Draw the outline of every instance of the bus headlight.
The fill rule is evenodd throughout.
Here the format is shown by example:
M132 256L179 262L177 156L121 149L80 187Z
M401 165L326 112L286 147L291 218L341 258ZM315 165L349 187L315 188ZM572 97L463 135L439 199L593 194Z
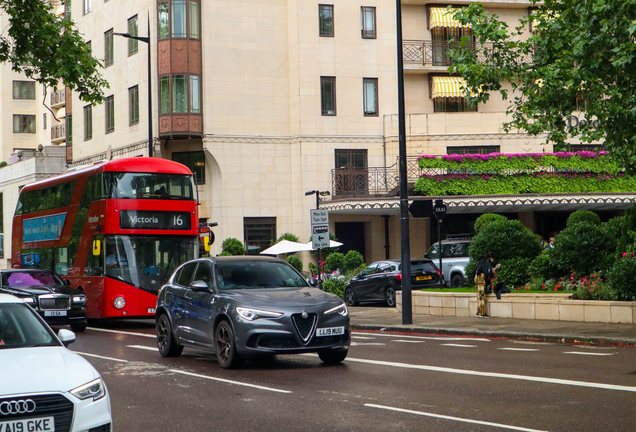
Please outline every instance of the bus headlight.
M118 297L116 297L113 301L113 306L117 309L123 309L126 303L124 298L120 296Z

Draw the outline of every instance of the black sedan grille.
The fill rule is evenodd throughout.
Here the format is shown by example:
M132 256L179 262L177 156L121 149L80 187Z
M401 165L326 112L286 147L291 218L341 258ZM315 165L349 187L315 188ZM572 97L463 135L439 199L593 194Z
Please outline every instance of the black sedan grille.
M306 314L308 318L303 318L302 314L292 314L292 320L297 331L303 342L307 343L313 334L316 326L317 319L317 315L314 313Z
M70 297L66 296L61 297L54 297L44 298L40 297L39 301L40 309L44 310L55 309L70 309Z
M87 432L111 432L111 424L109 423L98 427L97 427L89 429L89 431Z
M47 417L54 416L55 432L66 432L70 431L73 418L74 406L72 402L62 395L54 394L47 395L18 396L7 398L0 398L0 405L14 401L33 401L35 404L35 410L29 413L5 414L0 410L0 421L17 420L24 420L32 418Z
M301 346L295 337L286 335L268 334L264 334L259 338L258 342L258 346L264 348L277 348L281 349L290 348L297 348Z

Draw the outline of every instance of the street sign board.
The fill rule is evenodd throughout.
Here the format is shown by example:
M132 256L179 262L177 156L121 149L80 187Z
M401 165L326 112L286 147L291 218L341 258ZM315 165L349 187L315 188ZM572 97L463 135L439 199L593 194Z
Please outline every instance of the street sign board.
M442 220L445 216L447 211L447 207L446 206L443 202L443 200L436 200L433 208L435 216L438 220Z
M328 248L330 244L329 233L329 219L327 210L313 209L315 210L311 210L311 221L312 243L312 248L317 249L324 248Z
M431 218L434 216L433 205L433 200L414 200L409 207L410 213L416 218Z

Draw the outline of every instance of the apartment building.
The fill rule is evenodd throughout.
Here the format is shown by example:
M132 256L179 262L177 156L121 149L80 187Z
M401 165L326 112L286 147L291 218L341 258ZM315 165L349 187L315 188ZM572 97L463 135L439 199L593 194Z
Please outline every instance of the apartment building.
M368 261L399 257L399 204L397 196L397 159L398 151L396 21L394 0L239 0L227 1L173 0L80 0L64 5L59 13L69 14L98 59L104 59L103 77L110 83L105 104L93 107L64 89L50 95L50 107L58 112L55 120L32 99L17 99L2 108L18 115L35 115L35 136L29 135L24 146L35 147L39 144L66 146L67 167L83 166L104 159L148 155L148 65L150 61L153 155L185 163L197 175L201 221L218 222L212 253L219 253L221 240L235 236L255 252L268 246L271 239L289 231L306 242L310 235L309 210L315 207L315 197L305 197L306 190L330 191L320 206L330 210L331 231L345 244L341 250L358 249ZM494 95L488 103L471 108L461 94L461 78L449 76L448 40L471 33L443 11L450 3L418 0L403 0L402 4L408 162L410 186L418 176L416 160L422 154L552 151L542 145L544 138L520 133L504 134L506 103ZM530 3L510 0L483 1L484 6L514 27L529 11ZM531 228L542 204L515 204L477 205L475 212L494 211L514 213ZM434 236L428 219L411 219L411 254L422 257ZM8 113L3 121L3 155L23 144L18 133L11 133ZM31 96L33 86L9 83L4 64L2 85ZM125 33L150 39L150 60L145 44L116 34ZM467 213L465 204L450 204L449 212ZM458 220L456 231L468 225L477 215ZM452 2L457 8L469 1ZM35 88L39 100L43 90Z

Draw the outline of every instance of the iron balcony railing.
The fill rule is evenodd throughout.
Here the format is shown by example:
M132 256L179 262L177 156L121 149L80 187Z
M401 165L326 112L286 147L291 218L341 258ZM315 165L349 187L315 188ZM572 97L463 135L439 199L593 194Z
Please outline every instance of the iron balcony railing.
M451 60L449 53L452 49L460 46L459 42L455 42L415 40L405 40L403 43L403 60L405 63L418 64L425 66L451 66ZM492 49L492 44L488 43L484 45L471 41L465 44L463 48L472 50L479 49L478 53L478 57L481 62L486 62ZM525 63L532 61L530 55L522 55L519 60Z
M58 124L60 125L52 126L51 129L51 141L54 142L58 142L66 140L66 124Z
M50 94L50 104L52 107L65 104L65 97L66 93L65 89L62 89L57 91Z

